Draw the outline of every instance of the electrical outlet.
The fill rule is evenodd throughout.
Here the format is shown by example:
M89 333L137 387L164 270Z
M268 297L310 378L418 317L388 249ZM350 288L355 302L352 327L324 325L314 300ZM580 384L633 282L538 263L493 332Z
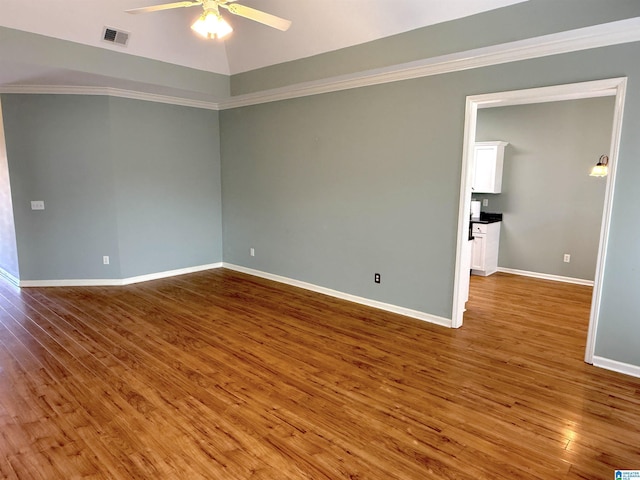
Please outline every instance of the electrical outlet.
M564 254L563 261L566 263L570 263L570 254Z
M374 282L378 284L381 283L381 275L379 273L375 273L374 276Z
M31 201L31 209L34 210L44 210L45 208L44 201Z
M488 207L489 202L487 198L484 198L482 201L482 205L486 207L487 205Z
M255 250L252 246L250 249L250 256L255 257Z
M108 265L110 262L109 256L103 256L103 263L104 265Z

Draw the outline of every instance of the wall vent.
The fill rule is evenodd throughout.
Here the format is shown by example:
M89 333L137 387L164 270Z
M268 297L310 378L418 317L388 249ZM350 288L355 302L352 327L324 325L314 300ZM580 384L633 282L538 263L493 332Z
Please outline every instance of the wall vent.
M110 27L104 27L102 39L104 41L122 46L126 46L130 35L128 32L121 31Z

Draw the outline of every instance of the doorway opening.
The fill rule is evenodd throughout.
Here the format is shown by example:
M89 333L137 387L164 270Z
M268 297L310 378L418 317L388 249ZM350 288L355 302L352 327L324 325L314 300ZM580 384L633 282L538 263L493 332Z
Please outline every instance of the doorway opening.
M593 364L593 358L604 271L617 163L626 83L626 78L611 79L514 91L492 93L467 97L459 210L456 265L452 319L452 328L462 327L469 273L466 269L464 258L469 235L473 157L473 146L476 141L476 133L478 109L504 106L521 105L609 96L615 97L609 161L609 174L606 178L603 212L600 230L588 332L585 353L585 361Z
M2 113L2 106L0 102L0 277L5 278L15 286L19 286L19 270L15 227L9 173L9 169L5 139L4 130L4 125Z

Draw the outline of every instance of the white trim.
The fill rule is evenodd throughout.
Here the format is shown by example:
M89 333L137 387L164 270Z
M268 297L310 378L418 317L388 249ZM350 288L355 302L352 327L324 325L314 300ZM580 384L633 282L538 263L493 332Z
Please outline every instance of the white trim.
M540 102L570 99L590 98L606 95L615 95L616 98L611 139L611 151L609 157L609 174L606 180L606 189L595 277L593 288L591 312L585 354L585 363L593 363L605 265L612 210L625 95L627 82L627 78L615 78L604 80L505 92L499 92L467 97L462 166L454 287L452 314L452 325L455 329L463 324L464 305L460 302L463 283L460 276L463 275L461 258L464 241L468 238L468 227L471 196L471 164L472 145L475 140L477 109L491 107L503 101L511 105L519 104L517 100L521 99L526 103L533 103L536 99Z
M122 279L64 279L60 280L21 280L18 286L24 288L39 287L66 287L89 286L118 286L122 285Z
M498 267L498 272L529 277L546 280L589 286L594 286L594 281L590 280L556 275L537 272L506 268Z
M593 364L594 366L602 368L631 376L640 378L640 366L625 363L613 360L598 356L593 356Z
M480 108L487 108L526 104L572 100L610 96L616 96L620 85L626 81L626 77L613 78L576 83L558 85L520 90L475 95L468 98Z
M436 75L578 51L640 41L640 17L636 17L522 40L475 49L370 70L241 95L216 101L206 101L106 87L39 85L16 85L0 86L0 93L27 94L59 94L104 95L215 110L223 110L344 90Z
M6 86L0 86L0 93L9 94L45 94L68 95L91 95L116 97L183 106L212 110L219 110L218 104L214 102L195 100L186 98L164 95L141 92L116 88L104 87L75 86L53 85L8 85Z
M203 271L222 267L222 262L217 262L219 263L208 264L161 272L149 274L126 278L122 280L122 285L126 285L143 282L159 279Z
M222 262L212 264L208 264L167 271L160 272L121 279L80 279L46 280L24 280L19 282L18 287L63 287L86 286L122 286L159 279L177 276L222 267Z
M357 296L301 281L245 267L224 262L222 267L232 270L304 289L367 306L413 318L446 327L451 327L451 323L450 319L386 303Z
M447 327L451 327L451 321L445 318L406 308L341 292L312 284L281 276L253 269L232 264L219 262L212 264L203 265L121 279L83 279L61 280L34 280L20 281L18 287L64 287L87 286L121 286L192 273L221 267L277 282L290 285L334 297L386 311Z
M611 151L609 157L609 173L607 178L599 245L594 286L587 339L585 351L585 363L592 363L595 352L596 338L602 295L602 287L604 280L604 275L614 196L615 180L617 169L618 160L627 83L627 78L622 78L616 88L616 99L611 137Z
M577 100L585 98L586 91L590 90L588 98L615 96L617 92L617 83L610 80L610 79L586 82L584 86L585 90L575 89L578 84L556 85L554 94L547 94L543 97L537 97L539 94L538 89L534 89L511 92L503 92L505 96L498 99L493 99L482 104L482 108L491 108L518 105L535 104L571 100ZM474 101L482 101L483 95L474 96Z
M424 77L501 64L559 54L625 43L640 41L640 17L639 17L512 42L455 53L367 71L309 82L237 96L220 102L218 107L222 110L350 89Z
M0 267L0 276L4 278L11 283L16 286L19 286L20 281L19 280L19 279L4 269Z
M463 152L460 188L461 199L459 204L456 258L454 274L454 282L452 316L452 328L460 328L463 323L463 315L466 310L467 292L462 290L467 288L467 282L462 280L462 276L471 274L463 265L463 253L469 240L468 234L470 226L471 187L472 183L473 147L475 140L477 113L477 104L468 96L466 100L464 133L463 142ZM467 231L467 235L460 235L462 231Z

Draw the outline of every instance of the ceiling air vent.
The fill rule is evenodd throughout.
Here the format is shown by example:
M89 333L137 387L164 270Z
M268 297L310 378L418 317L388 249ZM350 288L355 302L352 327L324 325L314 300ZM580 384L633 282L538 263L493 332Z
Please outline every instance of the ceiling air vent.
M107 42L112 43L123 46L126 46L130 35L128 32L120 31L109 27L105 27L103 33L102 39Z

